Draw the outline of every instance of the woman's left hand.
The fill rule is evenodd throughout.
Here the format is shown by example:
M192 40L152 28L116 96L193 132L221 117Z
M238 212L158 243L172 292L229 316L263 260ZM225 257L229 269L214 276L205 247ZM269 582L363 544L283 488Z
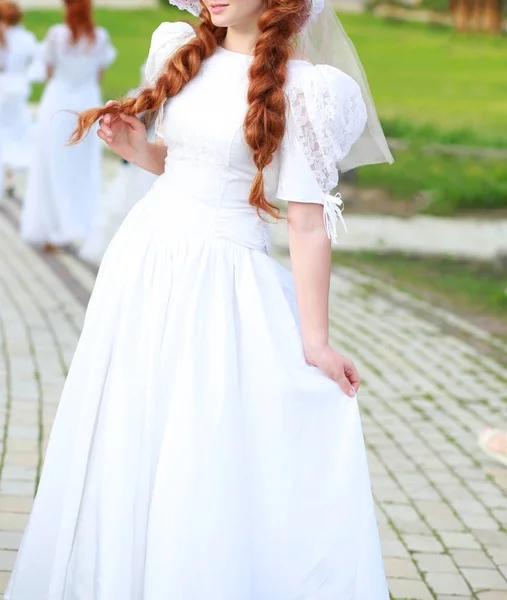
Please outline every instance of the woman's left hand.
M352 360L345 356L337 352L327 344L325 346L309 351L305 351L305 358L308 363L318 368L325 374L339 384L345 394L351 397L354 397L360 385L360 376Z

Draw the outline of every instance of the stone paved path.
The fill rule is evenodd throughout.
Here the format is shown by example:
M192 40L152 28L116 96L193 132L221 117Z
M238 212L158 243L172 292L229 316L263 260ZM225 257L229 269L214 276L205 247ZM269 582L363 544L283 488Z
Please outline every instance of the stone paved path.
M507 600L507 469L495 465L478 451L475 440L477 430L484 424L506 425L507 369L500 360L506 356L506 348L487 334L451 315L351 269L338 269L332 278L332 337L335 344L356 359L364 380L360 396L375 500L391 594L395 599L437 600ZM40 473L44 450L64 380L83 321L85 306L94 278L90 270L71 255L50 259L21 244L16 231L19 208L12 200L0 204L0 428L3 438L0 457L0 595L6 585ZM275 246L275 251L285 263L288 258Z

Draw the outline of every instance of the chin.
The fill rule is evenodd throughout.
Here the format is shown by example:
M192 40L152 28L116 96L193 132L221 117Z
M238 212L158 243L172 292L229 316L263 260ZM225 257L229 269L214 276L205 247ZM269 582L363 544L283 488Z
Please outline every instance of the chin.
M216 15L211 14L211 20L213 24L217 27L223 27L228 28L231 24L231 20L229 16L229 18L225 15L224 14Z

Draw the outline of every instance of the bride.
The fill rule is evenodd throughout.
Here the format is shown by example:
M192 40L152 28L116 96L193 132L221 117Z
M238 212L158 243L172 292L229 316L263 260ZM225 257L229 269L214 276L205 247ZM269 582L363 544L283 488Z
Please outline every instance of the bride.
M353 362L328 344L328 310L331 246L339 210L338 199L330 195L338 181L338 169L390 158L364 79L343 34L340 38L358 82L330 64L314 66L294 45L298 34L310 41L316 26L333 14L306 0L206 0L202 3L173 0L202 18L196 32L186 23L163 23L154 33L146 71L148 86L136 97L82 113L74 142L100 118L100 135L119 156L160 176L148 194L134 206L106 251L51 436L38 493L5 599L19 600L387 600L389 596L384 575L357 400L359 376ZM286 202L293 277L269 256L268 220L280 218L274 201ZM156 143L149 143L137 113L159 109Z

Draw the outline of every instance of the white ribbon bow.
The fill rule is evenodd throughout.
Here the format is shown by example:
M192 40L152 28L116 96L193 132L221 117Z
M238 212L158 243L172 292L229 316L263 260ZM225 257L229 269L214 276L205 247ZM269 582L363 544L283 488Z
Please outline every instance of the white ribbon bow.
M339 192L335 196L331 195L326 195L324 199L324 219L326 231L332 242L337 242L337 231L336 226L338 218L339 219L346 233L349 233L344 219L342 215L344 204Z

